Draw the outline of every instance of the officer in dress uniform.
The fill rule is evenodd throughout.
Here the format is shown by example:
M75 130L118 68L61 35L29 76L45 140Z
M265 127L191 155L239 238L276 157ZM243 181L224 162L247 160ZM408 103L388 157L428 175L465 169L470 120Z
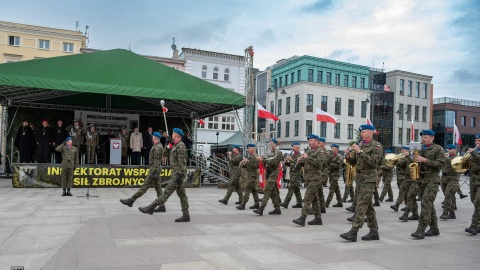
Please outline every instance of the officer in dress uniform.
M285 165L290 167L290 179L288 188L288 192L284 200L280 205L285 208L288 208L289 202L294 194L296 198L296 204L291 207L294 208L302 208L302 198L300 190L300 186L302 178L301 166L298 166L297 161L301 155L300 150L300 142L294 142L291 144L292 148L292 154L288 156L286 161Z
M72 144L77 150L77 155L79 155L79 159L80 161L81 152L81 148L83 144L83 131L84 129L79 120L75 119L73 125L69 125L65 130L69 133L68 134L72 139Z
M94 125L95 124L91 124L89 128L90 129L85 130L84 133L86 141L85 142L87 153L86 157L86 161L89 165L95 163L95 157L96 149L99 143L99 134Z
M127 165L128 163L128 159L127 155L130 141L129 138L129 134L127 133L125 128L123 128L117 137L122 141L122 153L121 151L122 159L122 165Z

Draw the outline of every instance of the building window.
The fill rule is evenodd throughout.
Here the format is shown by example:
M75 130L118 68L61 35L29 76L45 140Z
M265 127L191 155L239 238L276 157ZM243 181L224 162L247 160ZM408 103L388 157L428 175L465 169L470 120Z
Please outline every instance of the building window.
M321 96L321 110L325 111L326 112L327 112L328 98L327 96Z
M419 106L415 106L414 119L414 121L418 122L419 120Z
M289 74L285 75L285 86L289 85L288 84L288 75Z
M48 40L44 40L40 39L39 42L39 49L49 50L50 48L50 41Z
M281 115L282 111L282 99L280 99L278 100L277 109L277 115Z
M427 107L423 106L422 109L422 122L426 122L427 116Z
M317 71L317 81L318 83L322 83L323 81L323 71Z
M277 138L280 138L281 136L281 122L278 122L277 125Z
M270 124L270 132L274 131L274 124Z
M476 118L475 117L471 117L471 127L475 127L476 125Z
M344 87L348 87L348 75L344 75L343 84Z
M348 124L348 135L347 139L353 139L354 129L354 128L353 124Z
M348 116L354 116L354 100L350 99L348 101Z
M398 135L398 144L403 145L403 128L399 128Z
M203 65L205 66L202 66L202 78L205 79L207 78L207 66Z
M234 122L235 122L235 118L233 117L222 117L222 130L234 130L235 127Z
M219 71L218 67L214 67L213 70L213 77L211 77L215 80L218 80L218 69Z
M336 123L334 126L334 138L340 138L340 123Z
M219 117L217 116L212 116L208 118L208 129L218 129L219 121Z
M298 70L297 73L297 82L300 82L301 80L301 70Z
M462 116L461 119L461 124L462 126L466 126L466 116Z
M360 87L361 89L365 89L365 78L361 78L360 81Z
M419 135L418 129L414 129L414 141L416 142L420 141L419 140L418 133Z
M277 80L275 77L274 82L274 89L277 89L278 87Z
M285 125L285 137L289 137L289 127L290 129L289 125L290 123L288 120Z
M292 72L290 78L291 76L291 80L290 84L294 84L294 77L295 73Z
M335 74L335 85L340 86L340 74Z
M321 122L320 125L320 137L326 137L326 135L327 127L326 122Z
M297 95L295 95L295 112L299 112L299 105L300 101L300 97L297 93Z
M306 107L306 112L313 112L313 94L307 94Z
M283 85L283 77L279 77L279 87L280 89Z
M73 52L73 48L74 44L72 43L63 43L63 51L66 52Z
M274 113L272 114L276 113L274 112L275 108L274 105L275 107L274 101L271 101L270 106L270 113Z
M410 98L412 95L412 81L409 80L408 83L408 90L407 94Z
M306 120L306 134L307 136L311 134L312 134L312 120Z
M292 98L288 97L286 99L286 114L290 114L290 99Z
M341 115L341 98L335 98L335 115Z
M18 36L9 36L9 45L12 46L20 46L20 37Z
M425 99L427 99L427 83L424 83L423 86L423 96L421 96Z
M294 125L294 136L298 136L299 132L299 120L295 120Z
M413 139L411 137L411 130L412 129L408 128L406 130L406 136L407 142L408 140L413 141Z
M224 72L224 81L229 81L229 69L225 69Z
M362 118L366 118L367 106L367 105L366 101L361 101L361 116Z
M399 116L399 120L404 120L404 105L403 103L399 103L399 110L398 108Z
M416 82L415 91L415 97L419 97L420 95L419 90L420 92L420 83L418 82Z
M308 69L308 80L309 82L313 82L313 69Z
M357 77L356 76L352 76L352 88L357 88Z
M407 115L407 120L410 121L412 120L412 105L407 105L407 113L406 111Z
M404 95L404 79L400 79L400 95Z
M326 75L326 83L328 84L332 84L331 77L331 72L327 72Z

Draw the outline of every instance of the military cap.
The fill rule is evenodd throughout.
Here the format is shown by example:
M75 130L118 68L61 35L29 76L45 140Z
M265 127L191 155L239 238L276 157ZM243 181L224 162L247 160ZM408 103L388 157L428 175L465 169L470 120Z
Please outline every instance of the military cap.
M446 147L446 149L450 149L448 150L453 149L457 149L457 146L454 144L448 144Z
M278 144L278 143L277 139L273 138L272 137L271 142L272 142L276 144Z
M46 119L42 119L41 122L41 123L48 122Z
M249 143L251 144L247 144L246 147L248 148L252 147L256 147L255 144Z
M359 131L366 130L370 130L374 131L375 129L376 128L372 125L366 124L364 124L359 127Z
M65 142L73 139L71 138L70 136L66 138Z
M474 134L474 139L480 139L480 133L475 135Z
M332 144L331 147L332 148L337 147L335 148L339 148L339 145L337 144Z
M392 153L392 151L390 150L385 150L385 153Z
M434 136L435 134L436 133L432 130L423 130L420 132L420 136L428 135L429 136Z
M232 149L235 148L240 149L240 146L238 145L232 145Z
M319 137L319 141L324 142L326 142L326 138L322 137Z
M162 137L160 133L158 132L153 132L152 136L160 138Z
M174 127L173 132L178 134L182 136L183 137L184 136L184 132L180 129L179 128L175 128Z
M297 145L301 145L300 144L299 142L292 142L291 146Z
M406 146L402 146L401 148L402 150L406 150L410 151L410 147Z
M307 136L307 139L315 139L320 140L320 137L319 136L314 134L311 134Z

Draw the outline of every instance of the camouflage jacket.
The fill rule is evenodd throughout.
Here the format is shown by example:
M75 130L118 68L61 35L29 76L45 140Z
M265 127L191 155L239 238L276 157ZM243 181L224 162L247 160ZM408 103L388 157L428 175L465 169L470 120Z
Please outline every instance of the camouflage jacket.
M393 167L388 166L386 163L385 157L382 158L383 162L383 165L381 166L382 172L382 176L385 178L392 177L393 175Z
M460 174L453 170L453 169L451 166L451 162L455 156L453 157L445 157L445 164L442 170L442 181L459 181L460 177Z
M68 148L63 142L62 144L56 147L55 149L56 151L61 153L62 155L62 165L70 165L74 166L79 163L78 157L77 148L73 146L70 148Z
M408 178L407 181L410 177L410 173L409 164L414 160L409 156L405 156L404 158L400 159L396 166L396 171L397 179L399 179L403 180L407 178Z
M268 160L264 160L265 169L266 169L267 182L276 182L277 179L281 169L281 167L279 166L283 159L283 155L281 151L277 149L276 148L275 153L273 158Z
M164 152L164 156L168 156L172 172L171 173L172 176L171 179L175 179L177 177L173 177L173 175L178 176L176 175L180 175L185 178L187 170L186 166L187 160L187 150L185 145L181 140L176 143L177 144L172 144L170 149L168 146L167 146Z
M245 164L241 167L246 168L246 181L259 181L259 169L258 171L259 165L259 161L256 159L257 155L255 154L249 155L251 154L247 154L248 163L247 161Z
M316 149L310 149L305 153L309 156L306 158L302 158L299 163L299 164L304 166L304 179L307 181L320 181L322 178L322 169L326 161L323 154L322 155L321 150L318 146Z
M332 175L340 175L340 170L342 166L343 162L342 157L341 155L337 153L337 154L332 153L330 156L329 165L329 173Z
M480 149L478 152L475 148L471 153L470 164L471 164L470 171L470 175L478 176L480 173Z
M301 176L302 172L301 171L301 166L297 165L297 161L301 154L299 151L297 154L294 153L291 155L292 161L291 161L287 159L286 163L285 161L285 165L290 167L290 173L291 179L294 175L297 176ZM295 169L295 170L292 169L296 168Z
M428 147L424 144L421 151L419 151L420 156L425 157L428 161L419 163L420 177L420 181L425 182L423 183L430 182L430 180L434 180L433 183L439 183L439 177L437 177L442 169L445 165L445 157L443 153L442 147L436 144L432 144Z
M150 171L154 171L161 172L162 168L162 163L163 151L164 153L163 147L161 143L158 143L152 147L150 151L149 158L149 167Z
M361 153L351 152L355 154L347 156L347 162L352 165L356 165L357 177L362 177L364 182L374 183L376 182L378 169L379 169L383 158L383 149L382 145L378 142L372 139L371 141L367 143L361 142L360 145Z
M239 166L239 165L242 160L243 159L241 154L240 153L236 154L235 155L232 151L231 155L228 156L228 162L230 170L231 178L232 179L240 179L241 175L241 169Z
M328 177L329 168L330 164L329 163L331 157L331 153L326 149L325 148L321 149L322 154L325 161L323 165L322 170L323 177Z

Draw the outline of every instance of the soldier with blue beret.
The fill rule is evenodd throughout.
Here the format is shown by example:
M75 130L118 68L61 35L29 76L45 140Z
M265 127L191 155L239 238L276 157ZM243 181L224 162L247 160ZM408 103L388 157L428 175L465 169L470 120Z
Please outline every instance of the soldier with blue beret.
M75 165L79 163L78 152L77 148L73 146L72 139L71 137L67 137L65 141L54 149L62 154L62 176L61 187L63 188L63 192L62 196L72 196L70 190L73 186L73 174L75 169Z
M238 194L239 200L234 204L240 204L243 198L243 194L240 185L241 170L240 163L243 158L239 151L241 147L238 145L232 145L232 150L227 153L227 160L229 165L230 171L230 178L227 193L223 199L219 200L220 203L227 205L229 199L234 191Z
M470 196L471 200L474 205L474 209L473 213L470 227L466 228L465 231L475 236L480 230L480 176L480 133L475 135L474 134L475 147L469 148L467 151L471 156L469 161L471 165L470 170Z
M291 145L292 153L286 157L285 166L288 166L290 169L290 179L288 187L288 191L284 201L279 205L285 208L288 208L289 202L294 194L296 198L296 204L291 207L294 208L302 208L302 198L300 190L300 186L302 177L301 167L298 164L298 159L301 155L300 150L300 142L292 142Z

